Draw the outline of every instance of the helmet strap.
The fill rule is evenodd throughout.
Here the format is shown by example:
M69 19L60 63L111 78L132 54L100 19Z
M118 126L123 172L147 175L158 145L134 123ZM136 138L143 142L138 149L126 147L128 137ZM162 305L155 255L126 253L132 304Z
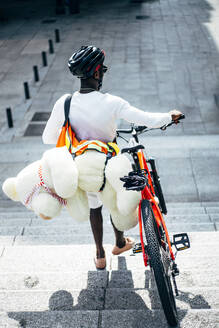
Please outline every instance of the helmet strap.
M95 71L94 75L94 79L98 81L98 90L100 90L102 86L103 78L103 74L101 74L99 69L100 67L100 65L98 65L98 69ZM98 74L99 76L99 78L96 78L95 75L96 73L100 73Z

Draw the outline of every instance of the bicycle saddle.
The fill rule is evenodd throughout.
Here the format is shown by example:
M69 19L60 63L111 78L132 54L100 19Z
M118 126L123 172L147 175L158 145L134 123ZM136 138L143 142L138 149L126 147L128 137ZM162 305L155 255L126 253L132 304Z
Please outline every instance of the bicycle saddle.
M125 152L129 153L133 153L138 151L138 150L146 148L142 145L136 145L136 146L124 148L121 150L121 153L125 153Z

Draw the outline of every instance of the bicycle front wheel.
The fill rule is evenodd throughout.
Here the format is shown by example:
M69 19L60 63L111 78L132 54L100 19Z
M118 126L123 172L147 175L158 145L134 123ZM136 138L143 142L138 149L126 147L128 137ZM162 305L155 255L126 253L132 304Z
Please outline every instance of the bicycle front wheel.
M168 323L172 326L176 326L178 322L178 318L175 300L174 296L170 277L171 277L170 263L169 259L166 254L166 250L164 250L159 240L159 234L151 206L148 200L143 200L141 210L144 229L147 246L147 251L149 258L150 266L154 276L160 298L163 309Z

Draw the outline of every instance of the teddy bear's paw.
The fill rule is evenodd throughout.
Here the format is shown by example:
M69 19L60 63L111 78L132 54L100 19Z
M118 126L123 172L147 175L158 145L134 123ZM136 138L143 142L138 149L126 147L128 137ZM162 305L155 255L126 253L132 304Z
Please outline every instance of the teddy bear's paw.
M135 227L138 223L138 213L137 208L136 210L129 214L124 216L122 215L117 211L111 211L111 215L113 223L118 230L121 231L126 231L130 229Z
M49 194L44 192L45 193L40 193L32 199L31 207L34 212L39 216L41 217L44 216L43 219L48 218L53 218L59 215L61 211L62 207L62 205L57 199L53 197Z
M2 189L5 194L11 199L14 201L20 201L19 196L16 190L16 178L9 178L5 180L2 186Z
M118 193L117 196L117 206L118 210L121 214L122 215L128 215L133 212L137 208L141 198L141 194L140 192L132 191L126 191L124 188L124 190Z

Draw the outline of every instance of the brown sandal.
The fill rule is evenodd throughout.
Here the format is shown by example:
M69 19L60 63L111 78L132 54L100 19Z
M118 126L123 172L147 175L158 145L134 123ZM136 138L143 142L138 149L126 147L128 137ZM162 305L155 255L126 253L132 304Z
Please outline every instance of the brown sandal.
M95 265L97 269L101 270L105 269L106 265L106 259L105 257L103 258L94 258Z
M114 246L113 251L112 249L112 254L114 255L118 255L133 248L135 242L134 239L133 239L129 237L125 237L125 239L126 243L124 247L120 248L118 246Z

